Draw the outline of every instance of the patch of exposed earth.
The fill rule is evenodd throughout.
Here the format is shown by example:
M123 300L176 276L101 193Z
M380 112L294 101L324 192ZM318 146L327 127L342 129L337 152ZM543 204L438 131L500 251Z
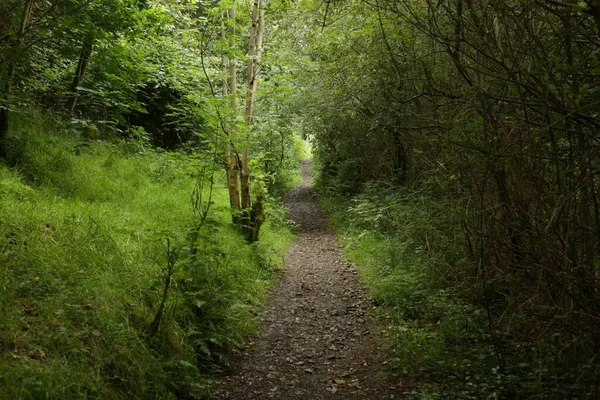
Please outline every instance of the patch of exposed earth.
M334 233L328 226L327 217L320 206L312 189L309 162L304 162L301 167L303 182L286 196L285 203L290 217L298 226L298 235L285 260L285 268L280 279L270 295L269 305L262 315L262 326L260 334L233 363L231 368L221 381L221 399L249 399L315 400L322 399L367 399L371 400L403 398L408 389L402 386L400 379L387 370L385 350L381 347L377 321L368 312L374 307L364 287L358 280L354 266L344 259Z

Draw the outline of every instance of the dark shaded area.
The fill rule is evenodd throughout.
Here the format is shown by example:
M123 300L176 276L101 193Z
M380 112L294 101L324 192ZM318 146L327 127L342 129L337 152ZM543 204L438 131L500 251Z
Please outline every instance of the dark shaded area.
M142 127L150 134L151 142L154 146L169 150L172 150L193 139L195 135L194 129L189 126L184 126L180 118L173 112L173 108L177 106L182 100L183 94L171 86L163 82L158 84L152 80L143 89L138 92L137 99L139 103L144 105L146 112L134 111L124 116L129 126L138 126Z

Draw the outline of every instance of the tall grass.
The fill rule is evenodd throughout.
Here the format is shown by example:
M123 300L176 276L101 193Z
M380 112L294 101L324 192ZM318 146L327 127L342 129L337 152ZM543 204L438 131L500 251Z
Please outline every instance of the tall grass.
M210 165L202 157L161 152L122 143L89 142L77 137L53 116L33 113L16 117L11 137L12 167L0 166L0 398L35 399L105 398L201 398L209 396L214 373L229 353L255 330L255 312L292 237L285 222L265 224L259 245L249 246L230 225L228 199L221 170L215 172L211 209L205 223L192 242L199 217L191 203L191 194L202 180L203 208L208 205ZM149 329L162 299L168 270L167 243L176 260L160 329L153 335ZM276 204L271 204L272 213L278 213Z

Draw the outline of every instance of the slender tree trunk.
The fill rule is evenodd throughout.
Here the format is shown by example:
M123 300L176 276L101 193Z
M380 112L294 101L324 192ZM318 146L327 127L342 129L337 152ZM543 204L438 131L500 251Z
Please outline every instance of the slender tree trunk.
M222 67L225 72L225 62L228 61L229 65L229 77L223 79L223 92L230 96L230 105L234 112L233 122L230 127L230 145L228 148L228 161L227 176L228 186L232 216L232 222L236 225L240 225L240 213L241 207L240 202L238 178L239 170L239 164L238 155L236 149L238 141L235 120L235 115L237 107L237 72L235 59L224 57L222 59L223 65ZM235 33L235 22L236 10L234 2L228 12L228 29L230 48L235 45L234 37Z
M261 63L265 21L265 12L268 0L264 0L261 6L261 0L254 0L248 54L248 77L246 97L246 120L247 132L249 132L253 122L253 110ZM255 203L251 205L249 181L250 176L249 163L248 144L245 144L242 153L242 206L244 210L244 231L246 238L249 242L254 242L258 240L261 226L264 220L263 196L259 193L256 197Z
M27 0L25 4L19 30L16 39L11 47L11 53L8 57L5 80L2 86L2 91L0 108L0 157L4 158L7 154L6 139L9 127L9 117L8 102L11 91L18 59L26 30L28 25L33 5L33 0Z
M71 90L72 94L67 104L67 109L68 107L70 113L73 114L75 110L77 104L78 96L78 88L81 82L85 75L88 63L93 50L94 39L92 34L88 34L84 40L80 54L78 63L73 80L71 86Z
M229 132L230 140L227 176L233 224L238 226L248 242L257 241L260 228L264 220L263 203L263 195L258 195L254 205L251 201L249 157L249 149L248 140L244 140L241 146L240 156L236 151L238 144L238 137L234 122ZM262 52L262 43L264 35L264 20L265 10L261 8L261 0L253 0L252 23L250 30L248 53L248 77L245 100L245 116L246 132L249 132L253 121L253 107ZM237 72L235 61L223 54L221 59L223 80L223 94L230 96L230 105L233 110L237 110ZM234 48L235 22L235 4L228 11L228 30L230 48ZM228 80L225 64L229 63ZM224 36L226 30L222 23L222 31Z
M168 296L172 278L174 272L175 264L177 260L177 253L175 249L171 247L170 239L167 239L167 268L166 272L162 298L161 302L153 320L149 328L150 332L150 336L155 336L158 332Z
M265 16L266 8L268 4L268 0L262 0L260 8L258 24L258 30L256 44L256 53L254 65L253 93L255 92L257 87L261 66L263 50L263 44L265 21Z
M222 88L222 95L224 99L228 96L229 89L228 84L228 58L224 48L223 47L221 57L221 66ZM227 37L226 33L227 29L225 23L225 15L221 14L221 40L223 44L226 43Z
M255 81L255 55L257 34L257 30L260 0L253 0L252 24L250 31L250 37L248 51L248 63L247 72L248 76L247 85L245 111L245 120L248 131L252 123L252 117L254 97ZM242 208L247 213L251 207L250 188L249 153L248 144L245 140L241 153L241 161L242 165L241 176L241 202ZM249 221L244 221L245 225L249 225Z

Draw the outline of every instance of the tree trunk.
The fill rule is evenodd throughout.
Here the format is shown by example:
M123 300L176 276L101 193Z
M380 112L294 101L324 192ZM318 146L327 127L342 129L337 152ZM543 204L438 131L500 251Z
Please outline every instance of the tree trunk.
M230 105L234 112L234 118L229 130L230 142L228 149L228 158L227 175L228 187L233 224L239 227L240 221L240 210L241 210L238 179L239 167L238 157L236 149L237 145L237 134L235 120L235 115L237 107L237 101L236 97L237 91L237 73L235 59L229 59L229 73L228 80L224 76L223 83L223 93L230 96ZM230 47L234 46L235 24L236 9L234 1L228 13L228 28ZM224 56L222 59L223 65L222 67L225 72L225 63L228 57Z
M266 0L263 4L261 9L261 0L253 0L252 24L250 34L248 53L248 78L246 95L245 120L248 134L253 122L253 110L262 54L262 46L264 34L264 27ZM241 182L242 186L243 232L248 242L252 243L258 241L261 226L264 220L263 200L263 196L259 194L254 205L251 204L250 189L250 177L248 140L242 149L242 167Z
M93 50L94 39L92 34L88 34L83 42L76 71L70 88L72 95L67 103L67 107L72 115L75 110L77 104L78 96L78 88L85 74L89 60Z
M26 30L31 14L33 4L33 0L27 0L25 4L18 33L16 39L11 47L11 53L8 58L6 72L5 81L2 87L2 91L0 107L2 107L0 110L0 157L5 158L7 154L6 138L8 133L9 125L9 117L8 102L11 91L18 59Z
M261 67L261 63L263 51L263 44L266 8L268 4L268 0L262 0L260 8L258 24L258 30L256 42L256 53L254 65L253 70L254 75L252 92L253 90L253 97L256 90L258 82L258 78L260 71Z
M250 31L250 37L248 51L248 63L247 72L248 76L247 85L245 111L245 120L248 131L252 124L252 117L255 83L255 55L259 9L260 5L260 0L253 0L252 24ZM249 153L247 140L242 147L241 162L242 166L241 175L241 202L242 208L247 215L249 213L251 205L249 181L250 176L249 165ZM246 224L250 221L244 221ZM249 218L249 214L245 218Z
M263 196L259 194L254 205L251 201L249 157L249 149L248 140L244 140L241 146L240 156L236 151L238 144L238 137L234 122L229 132L230 142L228 149L228 160L227 177L233 223L238 227L248 242L254 242L258 240L260 228L264 220L263 203ZM262 51L262 44L264 33L264 20L265 10L260 8L262 0L253 0L252 22L250 33L248 52L248 77L245 100L245 121L247 135L249 133L252 122L253 107ZM221 64L223 79L223 95L230 95L230 105L234 112L237 108L236 94L237 90L237 72L234 60L222 55ZM230 47L234 48L235 22L235 4L228 11L229 24L228 29ZM228 82L226 76L225 64L229 61ZM226 30L222 23L222 31L224 35ZM238 177L241 184L238 183Z

